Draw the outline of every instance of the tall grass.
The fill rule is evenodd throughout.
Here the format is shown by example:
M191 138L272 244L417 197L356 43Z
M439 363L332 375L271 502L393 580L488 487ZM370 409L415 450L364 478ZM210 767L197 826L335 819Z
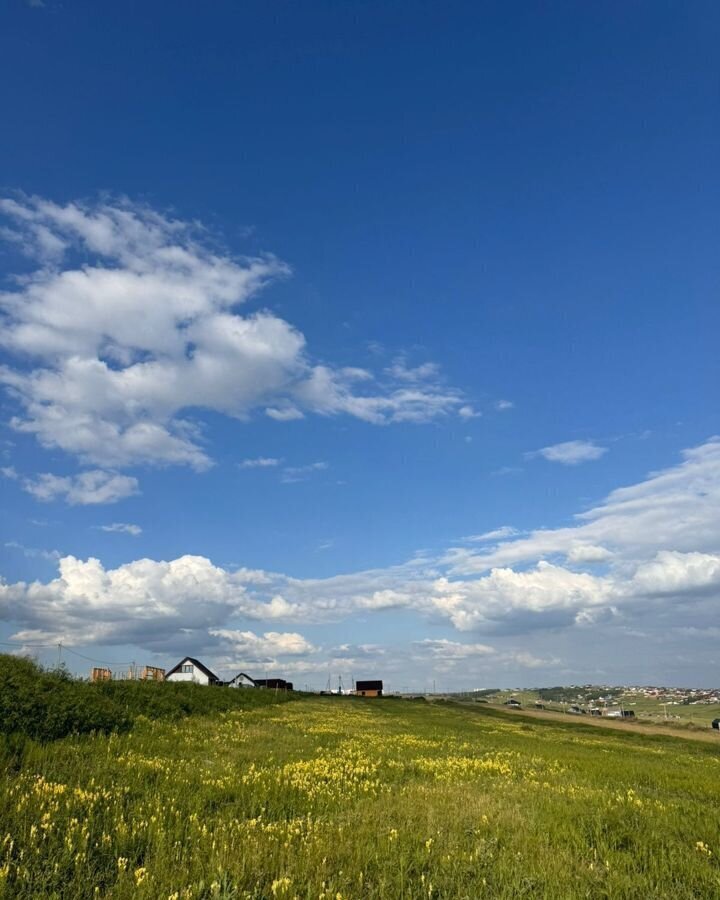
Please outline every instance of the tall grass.
M587 726L507 717L491 710L382 700L306 698L291 704L178 719L138 720L128 733L74 735L53 743L28 742L17 765L5 769L0 788L0 896L8 898L129 898L177 900L220 898L297 898L319 900L422 898L666 898L720 898L720 748L669 737L617 733Z
M68 735L97 731L104 732L128 730L139 716L152 719L175 719L199 713L224 712L236 709L267 705L292 698L291 694L239 689L207 688L194 684L121 681L92 683L75 680L64 670L45 670L29 659L2 654L0 658L0 734L31 737L36 740L53 740Z

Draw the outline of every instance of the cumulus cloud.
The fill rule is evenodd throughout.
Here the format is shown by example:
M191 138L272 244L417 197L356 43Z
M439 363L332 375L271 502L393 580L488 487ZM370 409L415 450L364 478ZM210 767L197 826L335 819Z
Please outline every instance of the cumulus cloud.
M117 468L137 464L177 464L205 470L212 462L197 421L187 417L207 409L244 421L258 408L277 421L289 421L310 412L326 416L346 414L374 424L427 421L456 412L464 406L460 391L444 386L434 363L411 369L399 364L376 379L364 369L313 364L304 337L294 326L267 310L239 312L268 282L289 275L289 267L271 255L241 259L215 247L202 229L128 201L59 205L37 197L0 200L0 211L13 224L5 231L39 266L17 280L15 289L0 293L0 309L4 316L1 343L20 363L0 369L0 377L21 411L11 421L16 430L35 435L43 446L63 450L92 465Z
M97 559L81 560L71 556L60 558L58 577L49 581L3 583L0 587L0 618L16 624L24 641L37 634L74 642L138 643L142 647L213 647L234 661L242 657L275 659L307 653L307 666L315 666L321 650L294 631L249 632L247 622L319 624L384 616L415 617L469 636L468 642L452 641L445 634L421 645L426 656L439 660L489 658L509 667L555 666L558 658L552 648L539 652L536 643L565 630L605 627L623 629L673 626L700 629L715 624L720 584L720 440L713 439L684 453L681 464L649 475L643 482L614 491L593 509L579 514L571 526L514 535L506 526L479 548L455 548L446 554L416 556L402 565L314 579L252 569L222 567L201 556L186 556L170 561L143 559L108 569ZM520 634L533 635L534 646L516 648L499 645ZM345 659L363 656L349 646L329 652Z
M612 558L612 553L604 547L598 545L578 543L570 548L567 554L567 561L572 564L579 564L598 563L605 562Z
M665 550L658 553L655 558L639 566L632 578L632 587L636 593L652 596L679 594L691 595L698 592L712 591L716 594L720 589L720 554L711 554L695 552L683 553Z
M253 632L228 629L210 629L210 635L219 638L224 649L229 649L232 654L250 662L265 662L279 656L308 656L317 649L300 634L293 632L265 632L262 636Z
M73 476L60 476L49 473L43 473L33 479L29 478L23 479L23 489L42 502L49 502L62 499L71 505L89 505L114 503L125 498L139 493L138 480L134 477L96 469L82 472Z
M540 456L549 461L572 466L599 459L607 452L607 448L598 445L591 441L575 440L560 443L542 448L527 454L529 458Z
M47 583L35 582L0 585L0 617L16 621L24 627L23 635L38 632L49 634L69 645L86 642L109 643L137 642L143 646L162 644L170 639L199 632L206 635L212 627L222 627L243 605L245 586L242 577L214 566L204 557L185 556L169 562L142 559L106 570L98 559L91 558L85 561L67 555L60 560L58 577Z

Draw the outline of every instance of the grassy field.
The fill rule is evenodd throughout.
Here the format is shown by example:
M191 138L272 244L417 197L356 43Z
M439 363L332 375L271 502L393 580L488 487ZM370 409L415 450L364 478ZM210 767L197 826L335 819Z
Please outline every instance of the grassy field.
M619 695L618 706L621 701L624 709L633 710L639 719L657 724L666 724L671 728L675 726L692 726L710 730L713 719L720 717L720 704L670 704L666 707L662 700L646 696L630 691L625 691ZM540 698L536 690L498 690L484 695L483 700L494 705L501 705L510 698L516 698L523 707L531 709ZM541 699L547 710L563 711L567 704ZM575 700L582 706L595 704Z
M0 795L0 896L7 898L193 898L311 898L315 900L516 897L720 898L720 745L693 743L676 737L610 733L574 722L527 721L489 709L419 701L304 698L292 703L187 717L178 721L138 719L127 733L78 735L43 744L5 742Z

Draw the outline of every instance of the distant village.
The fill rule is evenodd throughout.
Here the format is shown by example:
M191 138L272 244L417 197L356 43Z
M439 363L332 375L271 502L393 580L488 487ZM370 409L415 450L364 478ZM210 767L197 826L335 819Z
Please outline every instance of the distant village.
M282 678L254 678L244 672L237 673L232 679L225 681L221 679L208 667L197 658L186 656L168 670L154 666L132 667L114 674L110 668L95 667L91 670L90 681L97 682L116 680L134 680L196 683L196 685L237 688L268 689L278 691L294 691L293 683ZM328 690L319 693L335 694L339 693L365 697L379 697L383 695L383 680L358 680L351 689L344 689L341 682L336 690L332 690L328 683Z

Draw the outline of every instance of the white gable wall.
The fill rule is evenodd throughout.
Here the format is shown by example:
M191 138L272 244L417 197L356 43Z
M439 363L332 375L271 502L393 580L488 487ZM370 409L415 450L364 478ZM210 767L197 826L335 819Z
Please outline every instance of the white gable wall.
M166 681L177 682L192 682L203 685L210 685L210 678L200 669L192 663L185 661L176 672L166 676ZM182 670L189 667L191 671L184 671Z

